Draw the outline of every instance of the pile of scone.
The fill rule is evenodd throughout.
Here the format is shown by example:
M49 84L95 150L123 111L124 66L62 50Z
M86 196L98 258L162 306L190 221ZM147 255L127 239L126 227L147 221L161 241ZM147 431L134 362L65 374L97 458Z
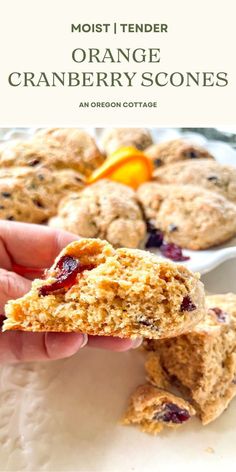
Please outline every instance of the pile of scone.
M161 431L166 426L174 428L181 426L195 416L199 417L203 425L207 425L222 414L236 394L236 294L229 293L222 295L212 295L206 297L206 310L203 319L191 330L185 334L167 339L153 340L146 340L143 347L146 358L145 368L146 372L146 383L138 387L131 397L129 407L123 420L124 424L132 424L140 427L143 431L155 434Z
M149 237L150 228L160 231L167 243L174 243L182 247L195 250L207 248L227 241L236 234L236 168L221 165L204 149L181 139L154 144L148 129L111 129L105 130L101 139L102 151L92 137L82 129L70 129L49 129L37 131L30 140L6 143L0 147L0 219L47 224L70 231L85 237L98 237L107 240L116 247L126 247L135 248L144 247ZM113 152L124 146L133 146L142 151L152 160L154 168L152 181L144 183L136 190L112 180L102 180L88 186L85 181Z

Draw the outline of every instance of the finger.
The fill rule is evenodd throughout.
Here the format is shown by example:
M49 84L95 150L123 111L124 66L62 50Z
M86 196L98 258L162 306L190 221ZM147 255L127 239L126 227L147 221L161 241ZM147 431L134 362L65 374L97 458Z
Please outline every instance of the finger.
M12 269L12 262L23 266L45 268L50 267L58 253L68 244L79 237L71 233L60 230L47 227L46 226L12 222L6 221L0 221L0 266L8 270Z
M12 272L2 269L0 269L0 313L4 313L4 308L7 301L11 299L15 299L22 296L30 290L31 285L30 281Z
M134 349L139 347L142 343L142 338L137 338L133 340L129 339L112 337L110 336L106 337L100 336L89 336L88 342L88 346L91 347L103 349L120 352L126 351L130 349Z
M87 340L87 336L82 334L72 333L34 333L19 331L10 331L8 332L0 333L0 363L5 363L21 361L35 361L54 360L69 357L74 354L86 344Z

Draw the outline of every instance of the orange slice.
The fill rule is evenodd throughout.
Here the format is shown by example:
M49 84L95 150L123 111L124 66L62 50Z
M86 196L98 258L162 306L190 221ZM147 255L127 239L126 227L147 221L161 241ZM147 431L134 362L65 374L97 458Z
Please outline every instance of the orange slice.
M135 189L143 183L151 179L153 170L153 165L150 159L142 152L133 147L122 147L109 156L103 164L97 169L93 173L87 180L88 185L94 183L101 179L106 178L128 185Z

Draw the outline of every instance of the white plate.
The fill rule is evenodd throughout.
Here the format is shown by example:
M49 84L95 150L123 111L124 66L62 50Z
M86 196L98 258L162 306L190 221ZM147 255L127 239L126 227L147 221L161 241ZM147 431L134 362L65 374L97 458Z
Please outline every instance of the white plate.
M212 248L212 249L197 251L183 250L183 254L190 257L190 259L184 262L179 262L178 264L184 265L194 272L199 272L200 274L204 274L210 271L225 261L236 257L236 237L227 244ZM153 250L154 253L161 257L159 250Z
M233 471L235 466L236 412L234 401L218 420L207 426L202 427L199 420L194 419L177 431L166 430L156 438L143 433L133 427L127 427L117 424L125 409L129 395L139 384L144 382L144 375L142 354L137 352L121 353L111 353L86 348L70 360L28 365L4 366L0 372L0 403L0 470L6 472L39 472L147 472L170 471L183 472L205 470L209 472L224 470Z

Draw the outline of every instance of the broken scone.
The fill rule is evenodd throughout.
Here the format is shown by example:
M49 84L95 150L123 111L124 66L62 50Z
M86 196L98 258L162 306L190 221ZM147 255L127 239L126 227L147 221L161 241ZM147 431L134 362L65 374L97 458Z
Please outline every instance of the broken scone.
M153 434L157 434L162 430L164 426L175 428L187 422L191 417L195 415L195 411L191 404L185 400L171 393L155 387L149 384L145 384L138 387L130 399L130 404L122 422L127 425L131 424L136 425L143 431Z
M180 334L189 330L201 320L204 312L204 294L203 285L199 280L198 275L192 273L185 267L158 259L155 255L144 251L132 249L114 249L108 242L97 239L82 239L72 243L65 248L57 258L53 266L47 271L46 279L34 281L30 292L20 299L11 301L6 306L5 312L7 317L4 324L4 330L79 332L95 335L109 335L123 337L134 337L141 336L157 339Z
M204 318L191 332L169 340L153 341L148 341L147 346L154 353L149 355L146 365L149 381L158 386L165 381L165 388L169 389L172 381L177 385L179 390L192 401L204 425L216 419L227 407L232 398L236 395L236 294L225 294L206 297L207 311Z

